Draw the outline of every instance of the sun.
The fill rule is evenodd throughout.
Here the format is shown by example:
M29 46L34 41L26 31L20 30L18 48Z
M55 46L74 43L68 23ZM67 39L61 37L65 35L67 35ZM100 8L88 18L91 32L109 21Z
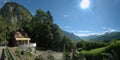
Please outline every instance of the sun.
M80 7L83 9L89 8L90 3L89 0L82 0L80 4Z

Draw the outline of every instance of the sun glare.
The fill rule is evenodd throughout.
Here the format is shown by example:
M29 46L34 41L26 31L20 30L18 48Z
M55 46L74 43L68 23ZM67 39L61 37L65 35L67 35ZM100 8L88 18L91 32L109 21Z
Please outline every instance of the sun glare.
M84 9L88 8L90 4L89 0L82 0L80 4L80 6L83 10Z

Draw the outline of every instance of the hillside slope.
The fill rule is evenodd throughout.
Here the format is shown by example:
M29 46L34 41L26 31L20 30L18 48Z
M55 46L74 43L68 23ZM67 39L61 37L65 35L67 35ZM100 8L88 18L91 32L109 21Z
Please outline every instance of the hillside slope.
M14 2L9 2L5 3L5 4L0 10L0 15L5 19L3 20L7 20L10 21L14 23L21 22L23 20L31 20L32 19L32 15L26 8L19 4Z
M80 51L79 56L79 57L83 56L86 57L86 60L94 60L92 59L99 60L103 60L104 57L102 56L106 56L108 59L112 60L110 59L115 60L119 60L120 59L119 55L120 57L120 41L114 41L112 42L107 46L99 48L93 49L89 51L84 50Z
M120 39L120 32L107 32L101 35L92 35L84 37L81 37L82 39L89 40L102 41L107 40L111 41L112 40Z
M79 36L77 36L74 34L69 32L63 31L63 34L67 37L73 40L73 41L82 40Z

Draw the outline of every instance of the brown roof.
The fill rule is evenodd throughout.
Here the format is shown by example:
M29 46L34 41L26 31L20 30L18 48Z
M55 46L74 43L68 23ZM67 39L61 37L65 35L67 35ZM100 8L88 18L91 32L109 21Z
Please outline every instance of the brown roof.
M29 36L28 35L25 31L20 29L21 30L16 31L14 34L15 41L16 40L30 40Z
M28 38L28 37L27 33L17 32L14 34L15 39L16 38Z

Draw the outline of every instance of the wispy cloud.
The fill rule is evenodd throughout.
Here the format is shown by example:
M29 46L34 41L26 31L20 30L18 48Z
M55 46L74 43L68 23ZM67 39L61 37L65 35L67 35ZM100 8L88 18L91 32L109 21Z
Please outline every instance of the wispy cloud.
M70 26L66 26L63 28L70 28Z
M8 0L4 0L3 3L6 4L4 3L8 2Z
M69 32L74 33L90 33L92 31L82 30L69 30ZM65 27L67 28L71 28L73 27L67 26Z
M118 30L116 29L114 29L110 27L103 27L104 31L105 29L104 33L107 32L113 32Z
M4 5L6 2L9 2L9 0L0 0L0 3L1 1Z
M116 29L110 29L109 32L111 32L118 31Z
M68 29L72 27L70 26L63 26L60 28L64 29Z
M73 30L72 33L74 33L76 35L82 37L80 36L84 36L95 35L100 35L100 33L94 33L88 30Z
M89 36L89 34L74 34L81 37L82 36Z
M76 35L82 37L80 36L84 36L95 35L100 35L102 34L96 33L89 33L85 34L85 33L80 34L74 33Z
M102 27L102 29L107 29L107 27Z
M81 30L77 32L83 33L87 33L91 31L83 31Z
M107 32L113 32L118 30L110 27L102 27L103 31L104 32L94 32L87 30L74 30L68 31L72 33L73 33L78 36L83 36L96 35L101 35ZM66 26L66 28L71 28L68 26Z
M64 18L69 18L71 16L67 15L63 15Z

